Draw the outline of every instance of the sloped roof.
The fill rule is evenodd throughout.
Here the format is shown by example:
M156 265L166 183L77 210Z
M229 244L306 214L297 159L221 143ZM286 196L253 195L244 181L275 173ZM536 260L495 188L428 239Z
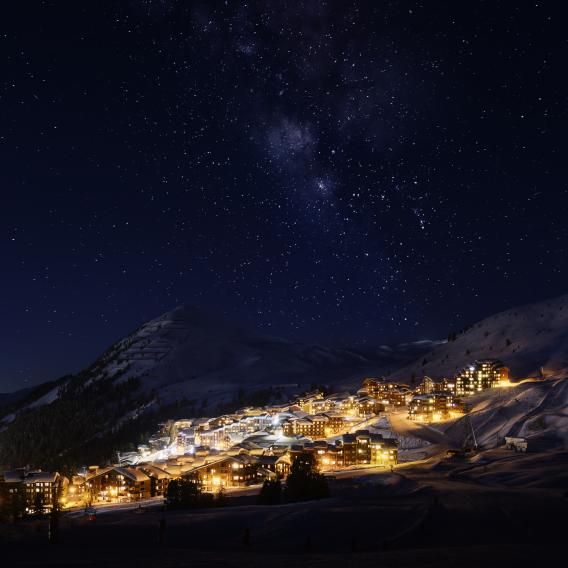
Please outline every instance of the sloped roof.
M86 476L86 480L90 480L94 478L104 474L114 468L111 467L106 467L102 468L98 468L95 470L88 471Z
M129 478L134 481L140 482L149 480L149 476L142 471L137 469L124 467L116 467L112 469L121 474Z
M322 414L329 418L344 418L343 414L339 413L341 412L333 411L329 411L322 413Z
M173 477L169 473L162 469L152 465L148 465L141 468L144 473L148 476L158 479L167 479Z
M34 472L29 472L25 475L24 482L25 484L40 483L55 483L59 476L60 475L56 472L32 471Z
M166 465L164 466L164 470L169 474L173 476L176 476L181 474L183 470L181 465L175 464L177 465L170 464L172 465Z
M21 469L18 470L6 471L1 475L6 483L15 483L22 482L26 484L37 483L43 482L44 483L53 483L60 477L59 473L37 470L39 471L28 471Z
M219 465L224 462L229 461L246 464L251 463L256 460L250 456L246 454L238 454L240 455L226 456L221 458L195 467L188 471L187 473L192 473L200 470L207 467Z
M17 471L6 471L2 474L5 482L8 483L18 483L23 481L24 477L24 475L22 471L15 470Z

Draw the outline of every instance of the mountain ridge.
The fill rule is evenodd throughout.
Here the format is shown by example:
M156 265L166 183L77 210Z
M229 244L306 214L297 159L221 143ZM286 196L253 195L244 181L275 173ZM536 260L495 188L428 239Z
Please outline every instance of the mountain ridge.
M542 366L548 378L568 376L568 294L557 298L502 311L450 336L447 341L426 341L358 350L311 345L263 335L234 325L191 306L179 306L147 322L111 347L84 371L41 386L10 405L0 406L0 462L33 463L44 467L48 460L63 459L99 460L109 452L137 442L143 429L168 418L212 414L245 405L284 401L295 394L321 384L353 389L366 376L386 376L393 381L408 382L413 378L419 382L424 374L436 377L453 375L476 358L497 357L511 367L513 376L520 377L536 373Z
M191 307L180 306L149 321L112 346L84 371L41 386L23 399L23 403L0 408L0 463L25 464L30 463L43 467L55 461L100 462L112 455L114 450L135 445L152 425L170 418L202 415L250 404L263 404L285 400L318 384L345 384L359 381L365 376L385 373L425 351L424 345L406 346L398 352L395 348L380 348L363 352L305 344L265 336L255 331L248 331Z

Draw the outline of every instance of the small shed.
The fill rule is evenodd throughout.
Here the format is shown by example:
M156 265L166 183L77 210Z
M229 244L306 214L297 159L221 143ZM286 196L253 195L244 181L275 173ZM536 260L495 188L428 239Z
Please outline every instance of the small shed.
M526 453L528 448L528 443L526 438L518 437L505 437L505 447L508 449L516 451L514 452L519 452Z

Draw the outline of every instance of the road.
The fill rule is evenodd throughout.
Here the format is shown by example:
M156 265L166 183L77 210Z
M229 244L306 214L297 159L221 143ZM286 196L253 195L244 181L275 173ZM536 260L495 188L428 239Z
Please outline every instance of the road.
M98 503L91 505L97 514L134 510L141 508L152 508L161 506L164 502L164 497L154 497L134 502L122 503ZM85 515L85 507L73 507L75 508L65 509L65 515L72 517L77 517Z
M388 416L392 429L397 433L406 436L412 436L426 441L432 444L437 444L444 447L450 447L451 443L444 433L428 425L415 422L408 419L406 415L406 411L396 411L389 414Z

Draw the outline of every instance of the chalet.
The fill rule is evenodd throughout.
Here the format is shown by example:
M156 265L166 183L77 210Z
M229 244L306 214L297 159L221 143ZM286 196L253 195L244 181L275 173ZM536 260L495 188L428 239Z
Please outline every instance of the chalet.
M119 502L124 501L134 501L151 497L152 483L150 477L140 469L128 467L109 467L98 470L93 474L87 476L86 484L95 501Z
M272 425L272 416L266 412L262 414L248 416L244 418L240 421L241 426L241 430L247 433L252 433L264 430Z
M75 475L71 477L67 492L70 500L79 499L84 493L86 484L85 475Z
M339 446L335 444L330 444L322 440L292 446L290 449L290 455L293 460L300 455L308 453L313 455L316 462L317 466L320 471L328 471L337 469L343 465L343 449Z
M333 399L327 398L322 399L315 399L311 401L311 413L314 414L325 413L334 410L335 406Z
M413 397L409 405L408 414L408 419L427 423L450 419L453 413L458 413L461 408L450 393L432 393L430 394L420 394Z
M234 456L226 456L194 468L187 472L187 475L198 476L199 481L205 491L213 491L218 490L222 487L232 487L243 486L257 481L263 478L259 474L259 462L253 457L246 454L241 454Z
M216 429L233 423L237 421L234 416L228 415L223 415L223 416L212 418L208 420L203 424L201 429L207 430L210 429Z
M285 453L281 455L264 455L256 457L256 460L259 466L259 473L267 477L286 478L290 469L291 461L289 453Z
M313 455L320 471L328 471L355 465L376 465L385 466L396 465L398 458L398 442L394 439L389 439L377 434L372 434L365 430L361 430L351 434L345 434L333 444L328 443L322 440L295 445L290 448L290 455L293 460L301 454L309 453Z
M341 395L337 395L334 397L335 403L335 410L345 416L358 416L357 398L359 398L355 395L351 395L348 393Z
M385 407L383 403L373 397L367 396L362 397L357 397L355 406L357 411L356 414L360 417L367 417L371 416L376 415L385 410Z
M344 434L337 444L343 449L343 466L347 466L364 464L375 465L393 465L397 463L398 459L398 444L396 440L385 438L379 434L372 434L367 430L360 430L352 434Z
M346 427L345 419L343 415L337 412L332 411L330 412L326 412L321 415L325 416L328 419L325 428L325 433L326 437L334 436L344 431Z
M324 397L322 391L313 391L302 396L298 398L295 402L301 409L303 411L310 414L314 412L314 409L312 405L314 401L322 400Z
M136 468L140 470L150 478L150 493L152 497L157 496L165 496L169 482L174 477L164 470L154 465L144 465Z
M326 438L326 428L329 418L324 415L313 415L302 418L290 418L285 420L282 424L282 429L284 436L290 437L299 435L314 438Z
M382 389L381 385L384 385L384 379L380 378L367 378L363 380L363 384L362 388L358 391L365 395L372 396L376 398L378 394Z
M20 513L31 514L46 514L53 508L54 498L60 498L68 484L68 480L56 472L32 471L25 469L20 469L13 471L5 471L1 477L1 482L9 508L20 509Z
M368 396L376 399L386 407L401 407L406 405L410 397L410 391L407 385L402 384L385 382L377 379L365 379L363 383L363 387L366 391Z

